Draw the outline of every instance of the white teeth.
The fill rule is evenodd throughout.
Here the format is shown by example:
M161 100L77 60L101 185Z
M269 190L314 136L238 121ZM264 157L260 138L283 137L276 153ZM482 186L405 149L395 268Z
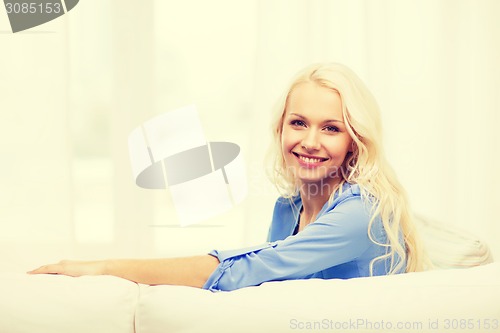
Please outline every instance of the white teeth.
M300 156L299 158L305 162L308 163L317 163L321 161L320 159L312 158L311 158Z

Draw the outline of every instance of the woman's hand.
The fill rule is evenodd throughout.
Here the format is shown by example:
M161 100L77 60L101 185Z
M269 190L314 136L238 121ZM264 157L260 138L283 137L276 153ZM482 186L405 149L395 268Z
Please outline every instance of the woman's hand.
M71 276L76 277L86 275L101 275L106 274L106 261L83 261L63 260L56 264L45 265L26 273L31 274L58 274Z
M165 284L168 285L181 285L201 288L219 264L219 259L211 255L176 258L152 259L112 259L101 261L76 261L64 260L56 264L45 265L27 273L29 274L61 274L76 277L84 275L109 275L123 278L138 283L153 285Z

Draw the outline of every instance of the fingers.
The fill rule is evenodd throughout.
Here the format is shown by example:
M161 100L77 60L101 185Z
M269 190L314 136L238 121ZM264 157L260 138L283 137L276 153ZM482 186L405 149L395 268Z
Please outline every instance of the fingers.
M63 260L56 264L45 265L26 273L31 274L59 274L71 276L76 277L84 275L102 275L105 267L105 261L83 261Z
M59 274L60 269L58 269L57 265L53 264L49 265L45 265L31 271L27 272L29 274Z
M29 274L64 274L64 266L63 262L60 262L62 263L45 265L31 271L27 272Z

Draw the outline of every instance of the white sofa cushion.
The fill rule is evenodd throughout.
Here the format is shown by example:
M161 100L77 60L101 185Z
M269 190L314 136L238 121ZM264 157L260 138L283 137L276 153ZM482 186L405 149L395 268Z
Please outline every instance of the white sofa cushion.
M386 276L345 280L301 280L266 283L258 287L251 287L229 292L214 293L194 288L174 286L142 286L136 317L136 333L180 332L184 333L207 332L281 332L316 331L397 332L437 332L441 331L466 332L483 331L488 324L488 332L499 332L500 318L500 262L472 268L442 270ZM405 329L397 330L398 325L408 325Z
M423 243L433 265L437 268L462 268L487 264L493 262L493 256L487 244L471 232L451 225L442 223L436 220L416 215L414 221L421 235Z
M22 273L0 273L0 332L7 333L134 333L134 316L138 295L138 285L123 279L108 276L72 278L67 276L51 275L30 275Z

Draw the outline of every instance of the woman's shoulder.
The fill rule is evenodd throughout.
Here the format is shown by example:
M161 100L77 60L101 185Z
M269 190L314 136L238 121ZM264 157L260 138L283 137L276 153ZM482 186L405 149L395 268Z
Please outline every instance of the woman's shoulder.
M287 197L281 196L277 198L275 203L275 207L289 209L296 206L301 205L301 199L300 195L296 195L291 197Z
M360 219L370 221L374 205L374 202L369 195L364 195L360 186L357 184L344 183L341 190L335 194L334 198L326 203L320 215L326 215L335 212L342 212L343 216L345 214L355 216Z
M361 199L361 190L359 185L354 183L354 184L349 183L345 182L342 186L340 190L336 192L332 200L329 200L328 205L328 206L332 208L347 200L352 199Z
M339 196L339 198L342 198L355 196L359 196L361 195L361 191L360 186L356 183L350 183L344 182L346 183L343 183L341 192Z
M287 215L295 216L300 210L302 206L302 201L299 195L291 197L285 197L281 196L277 198L274 208L274 217L279 216L289 216Z

